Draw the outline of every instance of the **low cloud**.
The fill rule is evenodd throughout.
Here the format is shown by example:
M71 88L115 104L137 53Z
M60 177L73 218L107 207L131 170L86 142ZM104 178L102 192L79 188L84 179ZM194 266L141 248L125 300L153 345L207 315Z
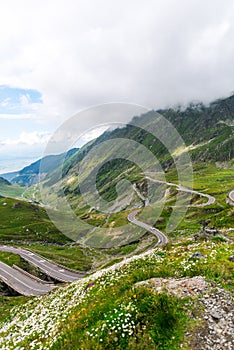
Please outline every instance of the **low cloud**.
M220 97L224 97L234 90L234 0L149 0L144 2L140 0L99 1L87 0L68 1L63 0L53 1L10 0L1 3L0 20L0 45L1 49L0 66L0 138L2 142L0 149L0 155L41 156L49 134L41 130L54 131L65 120L78 112L91 106L113 102L134 103L153 110L178 104L185 105L191 101L200 101L207 102ZM97 115L87 120L80 115L80 132L86 132L102 123L102 117ZM126 122L132 118L125 114L120 116L112 116L112 122ZM94 131L84 136L83 143L99 134ZM9 99L13 88L16 100Z
M19 170L26 165L31 163L37 159L41 158L47 143L51 137L50 133L46 132L36 132L22 132L18 138L10 138L4 139L0 141L0 173L8 171L12 171Z
M42 103L34 112L34 116L47 125L51 124L55 127L62 121L81 109L96 104L119 101L144 105L150 108L157 108L180 103L186 103L192 100L208 101L227 94L233 90L234 84L234 21L234 0L203 0L165 0L143 1L121 0L115 3L105 0L95 2L90 0L69 2L62 0L55 2L42 1L37 3L27 0L22 3L14 0L1 4L0 23L0 37L1 53L0 80L3 84L37 90L42 93ZM22 103L27 101L22 97Z
M1 147L7 147L25 145L29 146L40 145L46 145L46 144L49 140L51 136L51 134L47 132L39 132L35 131L33 132L22 132L19 137L20 138L15 139L11 139L9 138L5 140L1 141Z

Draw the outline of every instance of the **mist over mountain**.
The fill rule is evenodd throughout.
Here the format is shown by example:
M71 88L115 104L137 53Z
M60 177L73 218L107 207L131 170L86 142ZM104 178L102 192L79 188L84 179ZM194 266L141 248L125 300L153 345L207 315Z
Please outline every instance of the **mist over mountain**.
M177 130L184 141L185 145L185 149L175 150L174 155L169 154L164 146L150 134L146 135L143 130L126 124L126 127L105 132L95 140L88 143L79 149L74 148L67 153L63 169L64 176L76 168L79 163L88 153L93 148L104 141L116 138L127 138L143 144L153 152L161 162L164 168L170 168L173 164L172 156L176 157L178 153L189 152L192 161L196 163L203 162L228 162L234 158L234 135L233 131L234 121L234 95L227 98L217 100L207 105L200 103L192 103L186 108L169 108L156 111L166 118ZM17 172L2 174L1 176L9 181L25 186L31 186L38 182L41 163L41 159ZM43 176L49 178L48 184L56 183L57 179L56 170L61 164L64 154L53 155L43 158ZM152 110L145 114L138 117L143 126L146 122L148 126L155 119L156 112Z
M184 141L185 149L175 150L173 156L177 157L177 153L189 152L193 162L197 163L204 162L228 162L234 158L234 95L227 98L217 100L207 105L200 103L195 104L191 103L186 109L180 108L176 109L172 108L155 111L151 111L141 116L137 117L142 125L146 124L149 125L155 118L158 113L165 117L176 129ZM126 127L105 132L93 142L83 147L77 152L73 154L72 158L66 164L64 173L67 173L81 161L89 151L102 142L114 138L128 138L143 144L155 154L165 167L171 166L173 161L171 156L163 145L151 135L146 135L142 129L138 129L128 124Z

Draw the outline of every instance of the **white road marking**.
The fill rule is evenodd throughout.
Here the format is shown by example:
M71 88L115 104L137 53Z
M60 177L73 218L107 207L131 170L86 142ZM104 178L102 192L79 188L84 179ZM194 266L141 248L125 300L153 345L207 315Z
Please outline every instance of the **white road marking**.
M48 291L44 289L45 290L40 289L36 289L26 284L22 281L18 279L18 278L11 274L7 271L2 268L1 267L0 265L0 270L4 271L2 272L8 275L12 278L14 279L20 284L24 285L27 289L45 293ZM7 268L9 267L10 268L7 264L6 267ZM0 262L0 264L4 264L2 263ZM3 277L4 279L4 276Z

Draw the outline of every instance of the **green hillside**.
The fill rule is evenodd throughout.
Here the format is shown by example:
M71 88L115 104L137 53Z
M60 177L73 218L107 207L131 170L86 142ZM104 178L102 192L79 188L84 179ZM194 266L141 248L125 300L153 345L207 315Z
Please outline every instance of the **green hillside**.
M174 156L181 152L188 151L193 161L197 163L202 162L226 162L232 160L234 156L234 136L233 132L234 118L234 95L225 99L221 99L213 102L207 105L200 103L194 104L192 103L186 108L179 107L159 110L157 112L163 116L174 126L181 136L185 143L186 148L178 150L175 148L175 152ZM133 140L144 145L154 153L160 161L165 170L173 166L173 162L172 155L168 153L166 147L151 134L144 131L140 128L132 125L127 125L125 128L117 129L103 134L95 140L88 143L79 150L75 149L70 150L66 155L63 167L63 175L65 176L74 170L86 155L95 147L105 141L115 138L123 138ZM30 186L38 182L38 177L42 163L42 175L47 178L48 187L58 181L58 171L55 169L61 166L61 160L64 160L64 154L48 156L35 162L16 173L13 173L13 178L8 174L3 175L6 179L10 178L12 182L25 186ZM135 120L141 126L150 125L157 115L155 111L148 111L150 112L132 119L132 123L136 125ZM114 169L120 167L113 162L111 168Z
M132 257L106 269L99 270L91 275L79 281L55 290L47 296L32 298L22 298L19 305L10 312L6 297L5 302L8 308L3 311L5 315L5 322L0 333L0 346L8 350L19 348L36 350L37 349L69 350L113 349L117 350L134 349L162 349L166 350L193 349L193 341L201 334L206 334L207 324L203 318L209 316L205 311L203 301L214 300L214 294L222 295L222 302L227 304L226 318L232 298L233 282L233 263L228 260L233 248L228 242L211 241L198 243L188 239L182 239L167 247L150 250L145 254ZM164 287L157 290L153 283L154 278L164 278L163 282L174 281L173 288ZM205 255L205 259L191 260L191 255L199 249ZM195 286L191 289L188 284L192 277L195 277ZM189 278L183 284L177 285L178 281L182 281L185 277ZM197 282L203 280L204 275L203 287ZM138 281L144 284L137 285Z
M154 136L139 127L149 128L156 116L154 111L133 119L137 123L104 134L67 157L62 170L62 179L59 178L59 164L48 165L43 184L43 197L39 190L39 184L26 189L15 184L11 185L4 180L0 186L0 194L13 195L22 191L25 198L32 198L41 202L43 198L49 201L51 211L78 240L74 242L59 231L50 220L43 206L10 198L0 198L0 243L23 246L45 257L70 268L87 271L86 277L74 283L60 286L46 296L28 298L0 296L0 346L4 349L33 349L71 350L114 349L118 350L147 349L164 350L193 349L197 339L203 339L216 324L224 334L232 321L230 316L233 291L233 249L234 207L227 202L228 193L234 189L233 127L234 97L228 99L217 101L209 106L191 105L186 110L178 109L160 111L178 130L185 140L185 148L178 148L176 143L171 155L161 141L156 141ZM84 197L84 192L89 193L96 164L109 156L123 154L123 144L112 146L97 154L86 163L81 177L79 173L84 157L101 144L114 138L128 139L146 147L159 159L165 174L165 181L177 184L179 180L175 165L177 157L188 151L193 161L193 190L214 196L215 203L201 207L191 206L203 203L207 200L196 194L192 195L190 207L176 229L167 234L169 242L166 246L156 247L157 238L135 226L129 224L127 217L134 208L144 208L144 201L139 195L147 196L149 185L139 165L123 157L116 157L102 165L97 173L96 184L100 197L110 203L117 198L124 205L110 214L91 207ZM179 191L174 187L168 185L165 192L165 200L162 211L154 226L165 233ZM122 179L127 179L136 190L127 204L128 191L121 193L117 191L117 186ZM1 260L10 265L16 264L22 267L23 262L13 254L1 253ZM67 210L62 204L65 198L81 222L71 226ZM217 304L225 314L225 323L211 317L214 308ZM217 231L215 235L197 236L204 231L204 224L209 229ZM27 176L33 176L38 170L38 163L27 169ZM149 159L142 156L143 170L150 168ZM153 219L157 208L153 208L147 218ZM86 224L93 225L93 230L86 229ZM198 251L202 258L194 258ZM102 228L108 229L103 236ZM218 344L220 335L217 331ZM132 154L137 151L133 147ZM154 177L160 176L160 171Z
M0 198L0 215L1 219L0 226L0 243L8 242L17 243L27 243L34 242L63 244L70 241L69 239L61 234L50 221L44 209L30 203L9 198Z
M234 118L234 95L226 99L216 101L207 106L201 104L191 105L185 109L180 108L163 110L158 111L178 130L185 143L182 147L176 139L169 140L172 146L170 151L152 134L148 132L157 119L157 112L151 111L138 117L134 117L131 123L125 127L106 132L96 139L83 147L66 160L63 166L61 180L57 169L47 175L43 184L43 190L46 198L52 206L57 206L64 196L83 223L75 228L76 238L79 242L94 246L105 247L127 244L141 238L143 234L138 228L121 228L128 223L127 216L132 208L144 205L135 192L130 203L123 204L118 213L107 215L92 208L83 197L84 192L89 193L90 182L95 171L95 164L101 164L105 159L113 157L111 161L106 162L99 170L96 177L96 185L100 196L105 200L110 203L118 197L116 186L121 180L125 179L138 188L142 195L147 195L148 185L142 173L142 168L127 158L129 153L126 148L126 157L117 155L124 155L122 139L136 142L137 147L143 145L158 159L165 173L165 180L178 183L178 175L175 168L176 161L188 151L193 162L194 188L198 191L203 191L215 196L216 201L212 208L190 208L186 216L174 234L179 235L184 229L191 232L200 228L199 217L212 221L210 225L221 229L231 227L233 224L225 198L234 186L233 172L234 140L233 128ZM176 197L177 193L170 188L170 194L166 201L160 220L155 225L165 231ZM102 237L101 228L118 228L117 236ZM146 158L141 160L144 170L152 170L150 161ZM102 143L113 140L120 139L120 145L117 141L110 147L102 147ZM86 162L82 175L80 173L83 159L91 154L89 163ZM91 224L96 229L89 235L85 224ZM170 138L166 129L161 131L162 138ZM123 203L128 194L124 193L118 201ZM193 195L192 201L198 204L200 199ZM133 155L137 153L137 149L134 145ZM210 216L212 210L217 214ZM185 225L188 220L191 225ZM95 147L99 150L95 154ZM153 219L153 211L151 215Z
M193 160L197 162L218 161L228 161L234 158L234 136L233 132L234 122L234 96L232 96L223 100L218 100L212 103L208 107L201 104L195 105L191 104L185 111L175 110L171 109L159 111L161 113L175 126L184 140L187 146L191 146L195 147L190 152Z
M16 184L12 184L7 180L3 178L0 178L0 196L9 197L14 197L12 198L19 197L23 194L23 193L25 189L22 187Z
M183 139L187 148L194 162L214 161L231 161L234 157L234 135L233 131L234 121L234 95L225 99L216 101L207 106L201 104L192 104L184 110L183 108L159 110L157 111L166 118L177 130ZM64 167L64 174L66 174L73 168L77 167L77 165L91 149L100 144L101 142L115 138L126 138L141 143L150 149L163 163L167 163L171 158L164 145L154 138L154 136L132 125L127 125L125 128L117 129L111 132L106 132L93 142L87 145L74 155L72 159L68 161ZM139 118L133 118L132 123L138 119L138 124L144 128L145 125L151 125L157 116L156 112L150 111Z

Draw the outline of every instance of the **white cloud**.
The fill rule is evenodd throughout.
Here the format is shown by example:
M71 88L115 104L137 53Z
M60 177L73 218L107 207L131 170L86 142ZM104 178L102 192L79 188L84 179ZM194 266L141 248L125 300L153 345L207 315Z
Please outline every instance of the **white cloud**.
M10 98L7 98L0 103L0 107L8 107L9 106Z
M109 130L109 126L103 126L89 130L81 136L80 140L79 141L79 145L77 146L80 146L86 143L87 143L92 140L95 139L105 132L108 128Z
M8 113L10 114L0 114L0 120L3 119L14 120L31 119L35 119L35 115L34 114L26 113L16 114L12 114Z
M92 105L114 101L131 102L155 108L161 107L179 102L184 103L194 99L209 100L224 95L233 90L234 82L234 41L234 5L232 0L203 0L150 0L145 2L138 0L121 0L117 2L102 0L96 2L89 0L68 1L62 0L33 2L29 0L10 0L1 4L0 21L0 45L1 49L0 68L0 81L4 84L26 88L34 88L42 93L43 104L34 106L33 116L48 125L56 126L63 120L81 109ZM27 97L22 96L22 104L28 104Z
M20 169L27 164L31 164L33 160L41 158L43 156L43 152L51 136L49 132L40 132L35 131L35 132L21 132L18 138L8 138L0 140L0 169L1 173L8 171L14 171Z
M30 104L30 98L28 94L22 95L24 94L20 95L20 106L24 108L28 108L28 107Z
M47 132L40 132L34 131L36 132L22 132L17 139L11 139L9 138L2 141L1 142L1 146L5 147L6 146L14 146L25 145L29 146L40 145L44 145L44 147L49 140L51 136L51 134Z
M0 147L0 154L39 155L48 136L36 134L34 130L53 130L67 118L81 110L93 105L116 101L134 103L155 109L178 103L184 104L192 100L208 101L226 95L234 89L234 0L146 0L123 0L115 1L101 0L97 1L89 0L42 0L38 2L29 0L9 0L1 3L0 20L0 84L25 89L34 89L42 93L42 103L33 103L27 94L22 94L19 104L11 106L7 98L1 102L2 114L0 114L0 138L7 138L7 143ZM82 132L100 123L101 117L95 116L92 122L82 119ZM117 115L112 122L123 121ZM12 108L7 115L4 109L8 107ZM23 130L32 131L28 134L22 134ZM96 135L94 131L86 140Z

